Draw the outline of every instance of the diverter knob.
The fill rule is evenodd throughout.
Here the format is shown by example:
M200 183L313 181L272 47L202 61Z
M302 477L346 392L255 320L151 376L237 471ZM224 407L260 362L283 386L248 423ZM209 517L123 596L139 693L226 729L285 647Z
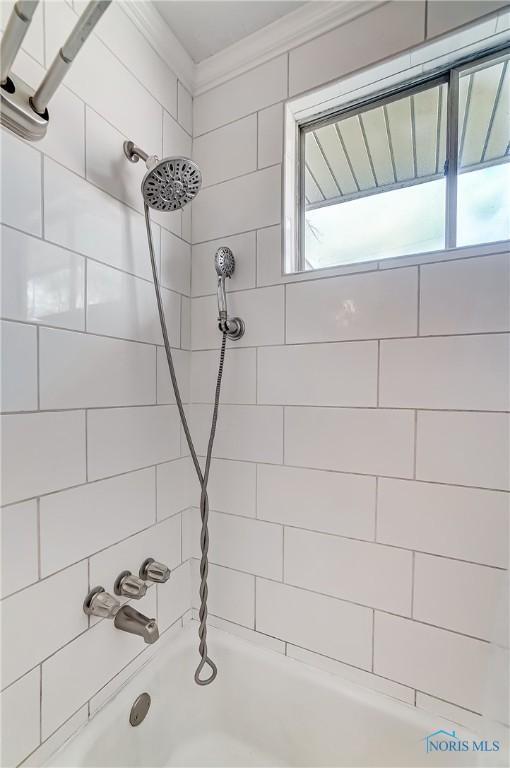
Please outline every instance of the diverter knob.
M114 586L114 591L116 595L123 596L135 599L140 599L147 593L147 587L143 580L137 576L133 575L130 571L122 571L116 579Z
M152 558L147 558L142 564L139 571L139 575L141 579L158 583L164 583L170 578L170 569L164 564L156 561Z

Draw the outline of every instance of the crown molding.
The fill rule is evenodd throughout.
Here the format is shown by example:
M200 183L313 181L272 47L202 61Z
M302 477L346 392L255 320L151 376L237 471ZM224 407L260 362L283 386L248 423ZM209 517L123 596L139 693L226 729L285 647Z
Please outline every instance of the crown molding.
M182 84L193 94L195 82L195 72L196 64L170 28L154 7L151 2L131 0L121 4L122 9L131 20L147 39L153 48L172 70Z
M122 3L123 10L192 95L196 96L308 41L369 11L387 0L341 0L322 2L310 2L202 61L196 64L165 21L149 1L129 0Z
M385 0L339 0L335 2L309 2L286 15L195 65L194 95L198 95L271 59L361 15L381 4Z

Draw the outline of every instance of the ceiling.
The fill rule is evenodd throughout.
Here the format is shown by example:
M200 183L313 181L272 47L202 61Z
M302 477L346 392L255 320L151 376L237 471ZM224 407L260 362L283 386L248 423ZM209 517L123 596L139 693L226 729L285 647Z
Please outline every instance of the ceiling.
M190 55L194 62L198 63L303 5L303 1L291 0L153 0L153 5Z

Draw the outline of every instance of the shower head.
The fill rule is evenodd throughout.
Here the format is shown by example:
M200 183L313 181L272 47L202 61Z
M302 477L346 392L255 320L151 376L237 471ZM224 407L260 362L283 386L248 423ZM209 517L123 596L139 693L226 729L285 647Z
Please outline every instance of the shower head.
M230 248L226 246L222 246L216 251L215 258L215 266L216 272L219 277L230 278L234 272L235 268L235 259L233 253Z
M194 198L200 190L202 179L200 170L190 159L179 157L169 157L161 160L147 172L142 182L142 193L144 200L150 207L163 212L181 209Z
M132 162L137 162L140 158L145 161L148 170L142 181L141 190L144 201L149 207L164 212L177 210L182 208L194 198L200 190L202 179L200 168L188 158L180 157L170 157L160 160L155 156L150 157L130 141L125 141L124 146L124 151L128 159Z

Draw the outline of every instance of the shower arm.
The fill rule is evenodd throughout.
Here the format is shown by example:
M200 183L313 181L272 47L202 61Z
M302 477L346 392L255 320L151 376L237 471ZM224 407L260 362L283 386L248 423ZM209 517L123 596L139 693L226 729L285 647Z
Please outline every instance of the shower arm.
M44 115L48 105L70 68L74 60L92 31L110 4L112 0L91 0L86 7L65 43L59 51L38 88L31 99L32 108L40 115Z
M135 145L133 141L124 141L123 147L124 153L129 161L136 164L140 159L145 163L148 170L152 170L158 163L159 159L157 155L151 155L151 156L139 147Z
M0 85L6 85L12 65L22 44L29 27L38 4L38 0L18 0L14 6L7 23L2 40L0 51Z

